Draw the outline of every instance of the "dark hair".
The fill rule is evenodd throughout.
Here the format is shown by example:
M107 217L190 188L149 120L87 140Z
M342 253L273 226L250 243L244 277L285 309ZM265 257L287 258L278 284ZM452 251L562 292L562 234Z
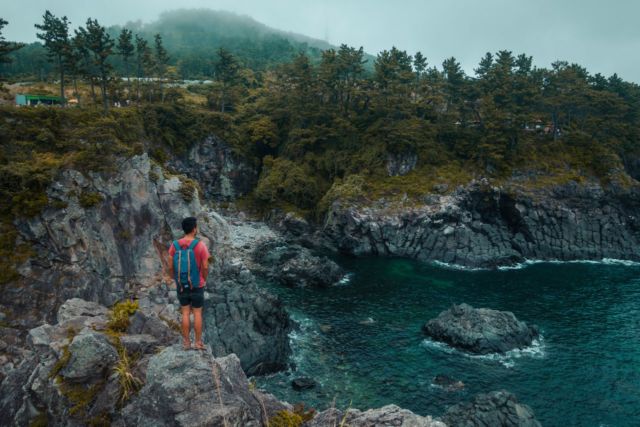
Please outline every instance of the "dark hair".
M188 217L183 219L182 224L182 228L185 234L190 234L197 226L197 219L194 217Z

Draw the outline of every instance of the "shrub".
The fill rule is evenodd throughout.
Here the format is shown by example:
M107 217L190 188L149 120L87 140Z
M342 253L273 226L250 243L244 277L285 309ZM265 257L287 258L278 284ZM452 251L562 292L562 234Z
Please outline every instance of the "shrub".
M135 376L132 371L132 364L133 362L127 353L127 352L121 345L118 351L119 356L119 360L115 365L114 370L118 377L120 395L119 396L119 404L124 405L134 393L138 391L142 386L142 381Z
M197 182L189 178L182 176L180 176L181 185L179 191L183 199L189 204L193 200L195 196L201 194L199 186Z
M79 197L79 202L82 207L86 209L93 207L99 204L104 198L100 193L96 192L82 192Z
M108 329L113 332L125 332L129 325L130 321L129 317L135 313L139 307L138 301L125 300L114 305L109 315L109 320L107 326Z
M269 419L267 423L268 427L299 427L303 424L303 420L301 416L291 411L286 410L282 410L277 412L274 416Z

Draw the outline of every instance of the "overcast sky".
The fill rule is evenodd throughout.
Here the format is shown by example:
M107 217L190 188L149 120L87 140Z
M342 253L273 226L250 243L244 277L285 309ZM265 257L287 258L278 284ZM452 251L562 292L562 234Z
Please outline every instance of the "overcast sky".
M640 0L396 0L392 1L374 0L149 0L3 0L0 16L10 22L3 32L8 40L35 41L34 23L39 22L46 8L56 15L67 15L74 26L83 23L90 15L106 25L121 24L139 19L146 22L155 20L162 11L178 8L202 8L221 9L248 15L270 26L326 40L334 44L346 43L363 49L372 54L394 45L411 53L420 50L426 55L430 63L440 65L445 57L455 56L470 75L485 52L505 49L534 56L535 65L546 66L558 58L585 65L591 73L600 72L607 75L617 72L622 78L640 83Z

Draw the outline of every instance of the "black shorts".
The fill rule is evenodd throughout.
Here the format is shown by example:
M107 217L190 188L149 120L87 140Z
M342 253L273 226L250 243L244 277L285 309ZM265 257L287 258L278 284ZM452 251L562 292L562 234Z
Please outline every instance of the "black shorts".
M177 291L177 295L181 306L189 306L189 305L193 308L202 308L204 303L204 288L197 288L192 290L186 289L181 292Z

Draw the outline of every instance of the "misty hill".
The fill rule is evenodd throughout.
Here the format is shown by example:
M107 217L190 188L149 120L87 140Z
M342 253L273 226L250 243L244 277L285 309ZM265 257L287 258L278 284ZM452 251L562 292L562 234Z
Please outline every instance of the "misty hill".
M304 52L312 58L319 59L322 50L333 47L329 43L298 34L284 32L267 26L248 16L244 16L225 11L217 11L206 9L183 9L163 13L157 21L146 24L138 22L128 23L124 26L151 41L155 33L161 34L164 43L172 58L172 63L178 66L182 77L200 77L211 76L211 66L217 50L222 47L230 51L248 67L254 69L263 69L275 64L289 61L297 53ZM122 27L117 26L109 29L115 39Z
M319 62L322 50L335 47L326 42L299 34L278 30L261 23L248 16L225 11L216 11L208 9L182 9L162 13L158 20L148 23L133 21L120 26L109 27L108 31L115 41L124 26L143 37L153 44L153 35L160 33L170 57L169 65L174 65L180 78L210 78L213 74L213 66L216 60L216 52L221 46L232 52L246 67L256 70L266 69L278 64L290 61L297 53L304 52L315 63ZM10 64L2 64L2 74L9 77L27 76L43 78L53 71L52 65L47 62L45 50L40 43L33 43L12 54L14 61ZM113 63L119 73L124 71L119 59L114 54ZM373 63L373 57L369 57L369 64ZM38 76L32 75L36 69Z

